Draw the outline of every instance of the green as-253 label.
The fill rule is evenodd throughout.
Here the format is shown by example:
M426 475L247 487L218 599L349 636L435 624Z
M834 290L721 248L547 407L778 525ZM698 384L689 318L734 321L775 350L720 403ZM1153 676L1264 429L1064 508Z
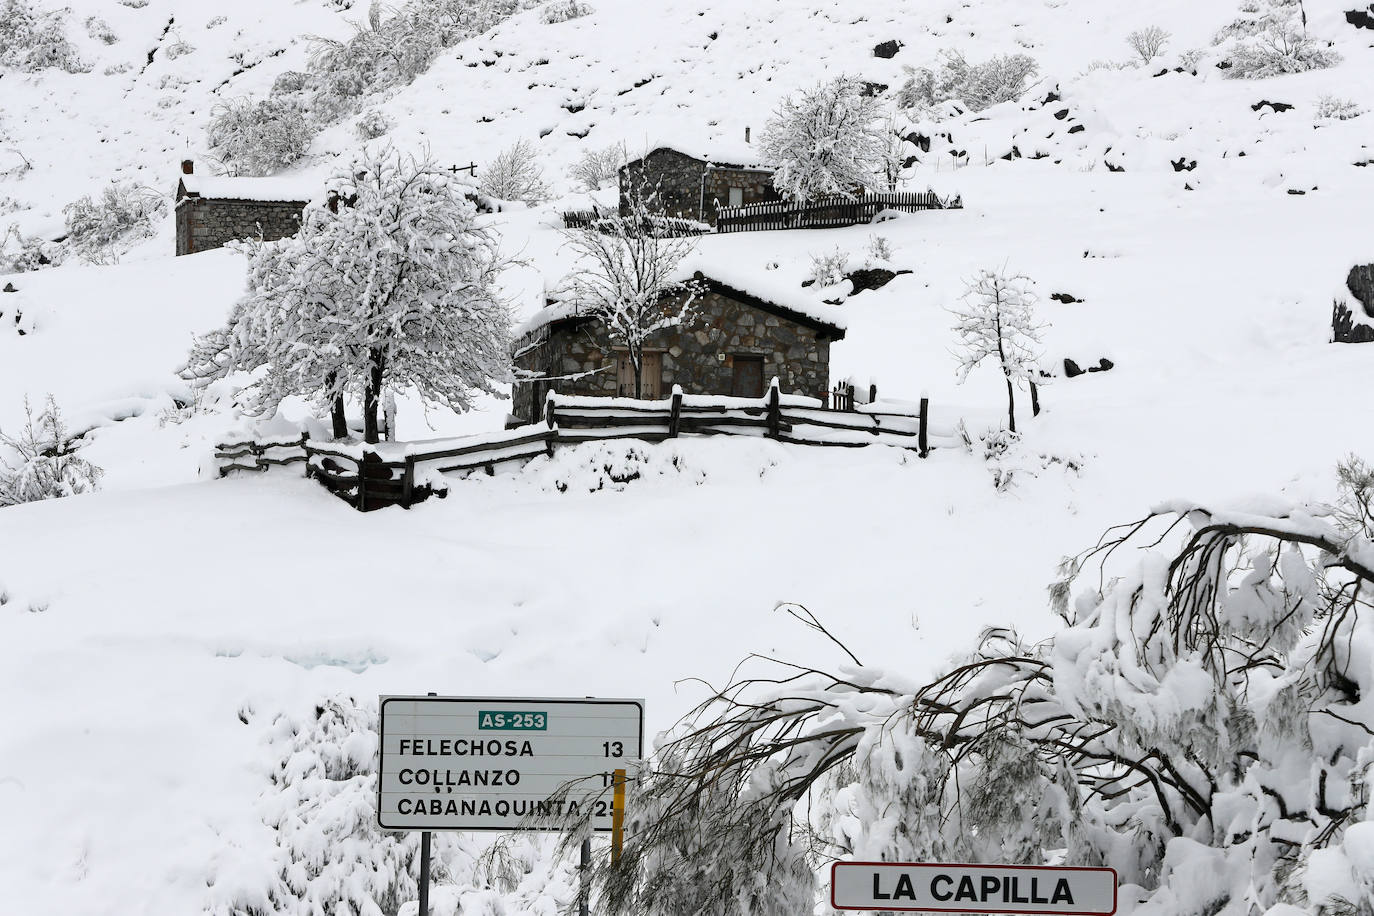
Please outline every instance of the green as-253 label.
M546 712L478 711L478 730L511 730L526 731L547 729L548 716Z

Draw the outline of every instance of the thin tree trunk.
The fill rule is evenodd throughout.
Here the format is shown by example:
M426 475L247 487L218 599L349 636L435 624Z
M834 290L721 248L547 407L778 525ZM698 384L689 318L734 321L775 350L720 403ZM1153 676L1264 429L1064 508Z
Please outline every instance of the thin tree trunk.
M376 445L380 440L378 418L379 407L384 377L384 352L378 348L373 348L370 352L369 376L364 389L364 442Z
M1016 433L1014 409L1014 386L1009 372L1006 376L1006 382L1008 390L1009 404L1009 428L1012 433Z
M632 365L634 376L634 397L638 399L642 398L642 382L643 356L642 352L636 353L632 352L631 357Z
M331 418L333 438L336 440L346 438L348 434L342 393L336 393L332 395L330 414ZM325 385L327 390L333 390L337 381L337 371L329 371L325 377Z

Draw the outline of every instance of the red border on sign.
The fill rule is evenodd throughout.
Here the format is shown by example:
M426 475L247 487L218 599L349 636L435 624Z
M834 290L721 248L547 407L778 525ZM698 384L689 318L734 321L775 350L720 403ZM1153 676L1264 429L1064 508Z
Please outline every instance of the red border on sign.
M837 861L832 864L830 901L832 908L840 910L888 911L995 914L1021 914L1027 916L1112 916L1118 908L1118 894L1119 876L1114 868L1106 867L997 865L983 863L913 863L864 861ZM868 866L932 868L993 868L1007 870L1023 870L1039 872L1109 872L1112 876L1113 901L1109 911L1076 911L993 909L987 907L961 908L933 906L905 907L885 905L868 907L840 906L835 902L835 871L842 866Z

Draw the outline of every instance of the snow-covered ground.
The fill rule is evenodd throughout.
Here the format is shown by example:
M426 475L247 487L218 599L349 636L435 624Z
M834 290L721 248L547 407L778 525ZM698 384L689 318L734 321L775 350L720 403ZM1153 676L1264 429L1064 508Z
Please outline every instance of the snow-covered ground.
M1220 502L1257 493L1329 499L1333 464L1350 452L1374 455L1368 396L1374 348L1328 344L1331 300L1352 264L1374 261L1368 226L1374 195L1374 116L1314 123L1315 99L1330 92L1374 109L1374 33L1348 27L1336 2L1307 2L1311 30L1334 40L1346 61L1330 70L1258 81L1227 80L1208 62L1194 76L1151 68L1085 71L1094 59L1126 57L1125 32L1155 22L1175 33L1165 61L1208 40L1235 12L1228 2L1064 0L1026 5L785 0L595 0L592 15L549 26L533 9L444 54L412 85L379 102L398 125L382 142L479 165L515 139L537 140L556 184L582 148L625 141L634 150L679 137L737 143L785 94L842 71L896 87L903 63L923 64L951 44L975 58L1019 50L1041 61L1041 83L1024 100L952 122L910 184L962 195L965 209L906 215L872 227L705 237L696 256L703 264L799 287L814 255L844 249L859 266L873 234L892 242L891 267L913 272L842 303L848 336L832 348L833 376L876 381L883 396L911 400L928 391L937 418L969 417L974 429L1004 407L1002 382L991 368L956 386L948 306L975 269L1005 265L1036 280L1050 359L1116 367L1044 387L1045 411L1005 465L1018 469L1013 487L999 494L981 455L792 447L741 439L570 448L519 471L455 482L447 499L362 516L292 472L215 480L209 461L214 442L243 425L225 397L182 410L190 395L174 373L193 336L218 324L242 290L242 257L226 250L173 259L171 222L112 267L73 265L1 278L19 291L0 294L0 430L22 419L22 398L54 394L106 473L103 493L0 510L0 689L7 701L0 747L0 874L4 913L147 914L202 911L271 854L256 801L268 788L272 718L306 716L323 697L410 693L645 696L650 732L666 728L704 695L694 676L720 683L747 652L830 663L835 651L774 607L785 600L806 604L865 661L923 676L967 646L983 625L1012 625L1035 637L1054 632L1043 593L1058 560L1168 497ZM21 148L34 168L0 180L19 208L0 217L29 233L59 231L62 205L119 177L171 189L177 159L205 156L203 126L217 98L265 91L277 73L304 65L307 34L345 35L361 4L243 2L223 11L186 0L150 0L144 7L70 0L75 24L98 11L122 40L81 45L97 65L87 74L2 75L3 150ZM567 263L556 226L574 196L492 217L506 249L526 262L507 281L523 318ZM461 417L403 402L399 432L410 439L501 428L505 401ZM323 132L295 173L321 177L358 143L348 123ZM168 22L195 51L143 66ZM872 45L896 37L905 45L892 61L873 58ZM1251 108L1261 100L1291 102L1291 111Z

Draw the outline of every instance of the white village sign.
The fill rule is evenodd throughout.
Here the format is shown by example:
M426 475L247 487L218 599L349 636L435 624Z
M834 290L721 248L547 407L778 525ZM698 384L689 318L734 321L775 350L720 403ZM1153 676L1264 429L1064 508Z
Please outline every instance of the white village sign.
M618 699L462 698L456 697L381 697L381 748L378 797L378 825L392 830L560 830L565 819L589 814L595 831L613 830L613 773L634 767L643 754L643 700Z
M832 906L836 909L967 913L1058 914L1065 916L1112 916L1117 906L1117 875L1112 868L1089 868L912 863L836 862L832 867Z

